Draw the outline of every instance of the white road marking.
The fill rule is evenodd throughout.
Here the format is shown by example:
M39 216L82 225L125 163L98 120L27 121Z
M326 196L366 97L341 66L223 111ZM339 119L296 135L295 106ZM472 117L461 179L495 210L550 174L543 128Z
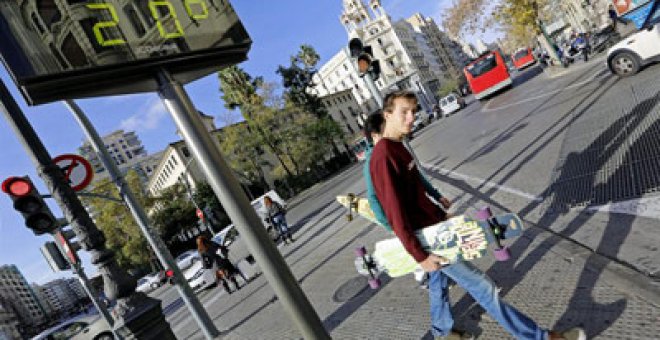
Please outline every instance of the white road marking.
M495 98L492 98L482 107L481 112L489 112L496 111L519 105L527 102L534 101L565 90L575 87L579 87L584 85L595 80L597 75L601 72L594 72L593 76L583 81L558 89L550 91L534 96L525 99L517 102L508 104L494 108L489 108L491 102Z
M539 202L544 201L541 197L512 188L480 178L467 175L463 174L453 171L428 164L423 163L423 166L434 170L439 172L444 175L469 181L478 183L481 186L489 188L495 188L498 190L513 194L517 196L522 197L529 200Z
M655 219L660 219L660 196L656 196L654 197L647 197L629 200L628 201L616 202L598 206L589 207L585 210L593 212L601 212L618 213L639 216Z

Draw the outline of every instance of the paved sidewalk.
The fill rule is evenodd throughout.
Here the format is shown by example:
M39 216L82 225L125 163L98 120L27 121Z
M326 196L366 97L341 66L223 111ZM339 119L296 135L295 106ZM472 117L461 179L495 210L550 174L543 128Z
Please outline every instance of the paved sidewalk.
M502 289L501 296L545 327L554 328L583 325L592 339L656 339L660 331L660 299L658 287L651 284L643 275L594 255L588 250L530 225L524 236L512 243L513 259L505 263L495 263L491 256L474 262L491 276ZM304 225L296 234L297 243L279 247L333 339L430 339L427 292L418 288L411 276L394 279L383 278L383 287L377 290L369 289L365 278L355 274L353 248L363 244L371 248L376 241L384 238L383 230L360 219L347 223L343 209L332 201ZM236 294L217 296L219 289L204 294L201 299L218 298L222 307L210 315L226 339L298 339L302 338L261 275ZM510 339L509 335L466 296L461 288L454 288L451 293L457 324L479 335L479 339ZM181 339L202 339L198 331L192 334L176 334ZM458 195L455 187L442 187L448 195Z

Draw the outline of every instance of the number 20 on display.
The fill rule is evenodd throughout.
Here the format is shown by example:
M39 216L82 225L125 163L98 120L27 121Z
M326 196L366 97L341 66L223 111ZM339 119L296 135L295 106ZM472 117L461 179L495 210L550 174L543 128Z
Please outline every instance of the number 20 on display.
M185 35L181 24L178 18L173 5L168 0L148 0L148 6L152 16L155 20L161 37L168 39L183 37ZM126 41L122 39L105 39L102 33L103 29L119 26L119 20L115 8L112 4L102 3L93 3L85 5L90 9L95 10L101 10L108 11L112 20L102 21L96 23L93 27L94 34L98 42L102 46L109 46L126 44ZM184 0L183 2L187 13L189 17L195 20L207 19L209 14L206 2L205 0ZM167 32L165 29L158 11L158 7L166 7L174 22L175 28L175 32ZM195 12L193 9L195 6Z

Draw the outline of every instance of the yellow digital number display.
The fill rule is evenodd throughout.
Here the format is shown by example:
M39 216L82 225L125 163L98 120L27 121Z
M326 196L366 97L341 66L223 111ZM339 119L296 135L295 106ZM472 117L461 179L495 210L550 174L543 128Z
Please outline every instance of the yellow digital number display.
M155 21L161 37L167 39L173 39L185 36L185 33L174 7L170 1L166 0L148 0L148 6L151 16ZM125 40L120 38L112 39L107 38L110 34L104 34L101 30L106 29L117 28L120 22L114 5L109 3L94 3L85 5L90 9L101 11L106 11L110 14L111 20L100 21L94 25L93 29L95 37L100 46L109 46L126 44ZM195 21L207 19L209 15L208 6L206 0L184 0L183 2L188 16ZM169 31L165 28L168 18L172 19L173 31ZM162 14L159 7L166 7L166 14Z

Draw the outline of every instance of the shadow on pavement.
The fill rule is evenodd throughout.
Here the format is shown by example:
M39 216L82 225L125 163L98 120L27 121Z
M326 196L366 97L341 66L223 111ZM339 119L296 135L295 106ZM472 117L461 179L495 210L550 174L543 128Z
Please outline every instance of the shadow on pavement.
M612 259L617 255L621 246L630 233L635 216L625 216L615 220L611 219L605 227L602 238L592 254L587 259L568 306L562 308L565 312L555 325L558 330L577 325L584 327L589 338L597 336L607 329L621 315L628 304L624 298L605 304L594 301L594 287L608 262L603 260L603 256ZM495 263L486 274L495 280L502 286L501 295L506 296L549 251L554 246L563 239L570 238L591 218L582 214L570 221L560 232L549 231L556 235L544 240L522 259L515 261ZM585 162L585 152L596 152L601 155L598 159L597 167L603 167L625 140L620 134L614 141L611 136L616 136L622 126L628 131L633 131L651 111L657 102L659 93L655 97L639 103L600 134L598 138L582 152L571 153L562 166L563 170ZM656 138L660 127L660 121L650 125L629 149L626 154L638 154L650 138ZM610 190L614 186L621 185L622 179L620 173L627 173L627 169L620 167L607 181L594 187L595 191ZM455 305L455 309L464 315L471 314L469 310L475 301L467 295ZM551 184L542 196L552 198L550 205L556 200L565 205L567 193L555 193ZM558 216L547 209L537 224L542 227L551 225ZM513 254L523 252L529 238L521 238L513 244ZM542 203L533 202L519 212L522 217L537 208ZM593 175L580 178L584 184L590 186L597 182ZM573 176L569 173L561 173L555 182L560 182L567 176ZM526 235L533 238L541 232L530 229ZM575 115L571 122L583 114L590 105ZM555 278L551 277L545 285L552 285ZM477 307L477 315L484 312ZM519 275L505 275L512 272ZM514 174L515 169L508 174Z

